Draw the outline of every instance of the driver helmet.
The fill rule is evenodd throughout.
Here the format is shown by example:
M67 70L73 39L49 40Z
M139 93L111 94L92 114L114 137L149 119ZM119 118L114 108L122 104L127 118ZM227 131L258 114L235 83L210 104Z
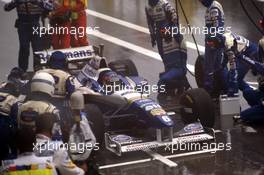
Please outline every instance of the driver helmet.
M54 51L56 52L52 53L51 57L50 55L49 64L50 68L55 69L66 69L67 65L67 59L66 55L63 52L59 51Z
M105 58L98 56L93 57L89 62L89 65L93 68L97 70L101 68L106 68L107 66L107 64Z
M119 77L117 73L113 71L109 70L102 72L99 77L99 82L107 92L112 92L119 88L120 89L121 82Z

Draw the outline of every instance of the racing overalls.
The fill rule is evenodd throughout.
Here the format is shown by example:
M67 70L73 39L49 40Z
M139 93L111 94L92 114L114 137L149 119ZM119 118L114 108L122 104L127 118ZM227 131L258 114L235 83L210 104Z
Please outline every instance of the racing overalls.
M242 120L244 121L256 123L260 122L264 122L264 83L264 76L262 76L260 81L259 82L259 88L256 90L250 89L244 92L243 91L244 96L248 103L251 107L248 109L244 111L242 111L240 115ZM264 65L263 68L264 70Z
M43 157L52 156L53 158L54 164L61 174L74 175L80 175L84 174L83 170L76 166L69 157L67 148L61 141L53 141L48 137L42 134L37 134L36 137L36 143L34 148L34 152L37 157Z
M57 175L57 173L55 167L53 163L52 157L38 157L33 154L35 153L29 152L28 153L24 153L20 155L19 155L17 159L3 161L3 163L0 174L7 175L29 175L33 174L50 175Z
M160 79L158 83L159 87L163 84L165 84L166 88L172 89L177 88L177 89L183 87L189 88L189 84L186 76L187 70L186 63L187 65L187 50L186 45L184 39L181 43L181 45L179 45L179 41L178 43L175 38L172 38L167 41L167 39L163 39L162 44L163 49L162 50L162 57L165 68L165 72L160 74Z
M56 115L58 119L58 121L61 121L59 112L57 108L49 102L47 101L42 100L35 98L37 99L34 99L27 101L20 106L19 106L17 118L18 122L18 128L24 127L35 127L35 118L40 115L43 114L48 113ZM59 140L63 139L62 138L62 134L61 127L60 123L56 123L57 128L54 128L53 135L54 139Z
M70 0L71 6L71 21L72 19L71 27L74 27L76 30L77 31L75 35L73 33L71 36L71 46L74 47L89 46L86 34L87 20L85 9L87 8L88 4L88 0Z
M92 131L88 121L87 118L87 113L81 111L80 116L81 121L75 123L71 129L70 134L69 143L72 144L84 144L86 145L86 149L84 150L81 149L83 148L79 148L76 150L70 150L70 157L75 161L84 161L88 159L89 158L92 151L95 146L96 142L96 139ZM83 151L83 154L80 154L80 152L82 153ZM89 114L88 117L89 119Z
M215 1L214 0L208 8L207 8L205 16L205 21L206 27L209 32L205 36L205 52L204 71L205 75L204 76L204 88L211 94L213 93L214 87L214 77L217 72L221 75L218 76L222 77L223 76L223 72L221 71L223 58L223 48L212 48L208 42L208 38L209 38L215 35L215 37L222 38L222 34L217 32L222 30L223 30L224 26L224 12L222 6L219 2Z
M169 3L167 0L159 0L159 2L154 7L147 4L145 9L148 25L151 37L152 45L153 47L157 42L158 51L162 58L162 54L163 51L162 42L161 30L165 28L163 27L168 24L169 24L171 28L173 27L177 27L177 18L178 18L175 10Z
M263 122L264 120L263 115L264 117L264 67L262 63L263 63L263 54L264 38L262 38L259 42L259 50L258 59L259 63L253 62L252 63L258 71L257 72L262 75L261 76L258 81L259 85L259 87L257 90L253 90L252 88L244 90L243 93L244 97L248 103L251 107L250 108L245 110L246 111L242 111L240 115L242 120L244 121L256 123L261 122Z
M39 115L47 113L54 114L58 116L59 119L59 116L58 111L56 107L50 103L46 101L36 100L32 99L32 100L27 101L20 106L19 105L18 114L18 127L19 127L24 124L28 125L35 126L35 124L34 120L31 121L30 119L34 119L33 117L39 116Z
M233 69L229 69L228 84L228 88L235 89L239 88L242 92L250 91L253 89L243 80L251 67L250 65L243 61L242 56L246 56L256 61L259 60L258 52L258 48L256 44L239 35L237 35L233 33L226 33L224 34L225 38L225 54L228 58L228 59L224 61L224 64L229 61L230 62L228 63L233 65ZM235 51L232 51L233 46L234 47L237 47ZM232 57L233 55L233 59L231 58L230 60L230 55ZM235 46L234 39L236 42L236 46ZM252 69L254 70L254 66ZM237 53L232 53L235 52Z
M48 11L54 10L52 4L47 1L42 1L38 2L37 0L33 1L21 0L16 1L14 0L4 6L5 11L10 11L14 9L15 7L17 10L18 18L15 23L15 27L17 28L19 40L19 50L18 63L19 67L25 71L25 73L28 68L28 66L30 51L30 44L31 42L33 52L39 51L43 50L41 40L39 33L40 27L39 21L41 16L45 10ZM39 30L36 33L35 30Z
M58 96L62 96L64 97L68 94L72 94L70 93L74 92L75 88L72 80L72 76L68 73L65 71L58 69L44 69L37 72L45 72L50 74L54 77L55 81L55 90L54 94Z
M16 157L16 147L14 137L15 139L16 127L16 117L18 105L18 101L16 97L7 92L0 92L0 139L2 142L0 145L0 160L8 159Z
M52 12L50 16L50 20L51 26L55 28L56 29L52 36L51 42L53 49L60 49L69 48L71 39L70 32L71 23L70 18L70 0L56 0L58 1L54 1L58 4L58 7Z

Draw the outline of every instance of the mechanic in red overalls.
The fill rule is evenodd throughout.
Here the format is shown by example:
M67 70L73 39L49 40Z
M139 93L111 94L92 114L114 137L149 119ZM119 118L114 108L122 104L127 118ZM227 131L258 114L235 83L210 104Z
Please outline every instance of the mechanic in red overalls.
M71 21L72 19L71 27L73 27L77 30L76 35L72 34L71 37L71 46L74 47L87 46L89 45L86 34L87 20L85 9L87 8L88 4L88 0L70 0L71 12Z
M70 0L55 0L56 10L51 13L50 16L50 22L52 27L54 27L54 31L53 31L51 43L52 43L53 49L59 49L70 48L71 37L70 34L71 21L70 18L71 14L70 7Z

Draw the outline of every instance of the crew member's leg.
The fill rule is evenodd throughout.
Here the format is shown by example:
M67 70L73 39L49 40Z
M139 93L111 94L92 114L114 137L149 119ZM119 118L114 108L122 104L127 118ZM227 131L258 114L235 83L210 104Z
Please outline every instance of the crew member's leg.
M254 106L242 112L241 113L241 118L243 121L256 123L259 122L264 122L264 106L262 105L257 105L255 106Z
M18 62L18 66L26 72L28 68L29 57L30 53L30 44L31 34L32 36L30 26L32 25L20 23L17 26L18 33L19 39L19 53Z

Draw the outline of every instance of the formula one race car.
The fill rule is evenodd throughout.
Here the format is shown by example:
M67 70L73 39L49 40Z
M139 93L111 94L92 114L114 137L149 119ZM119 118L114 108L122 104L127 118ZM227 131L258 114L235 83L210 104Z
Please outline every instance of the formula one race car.
M102 53L103 47L99 48L91 46L81 48L61 50L68 56L68 66L70 70L74 74L79 85L79 89L83 92L85 100L86 106L85 110L88 114L88 120L90 121L91 127L98 141L102 143L105 142L106 149L118 155L128 152L144 150L178 144L182 142L197 142L215 139L214 132L212 128L214 124L214 108L213 103L209 95L202 89L194 89L187 91L181 96L180 103L181 104L180 111L181 117L185 124L179 127L176 123L172 112L167 112L156 102L148 97L151 88L146 80L138 76L138 72L134 63L130 60L126 59L114 61L108 64ZM43 66L51 52L37 52L40 56Z

